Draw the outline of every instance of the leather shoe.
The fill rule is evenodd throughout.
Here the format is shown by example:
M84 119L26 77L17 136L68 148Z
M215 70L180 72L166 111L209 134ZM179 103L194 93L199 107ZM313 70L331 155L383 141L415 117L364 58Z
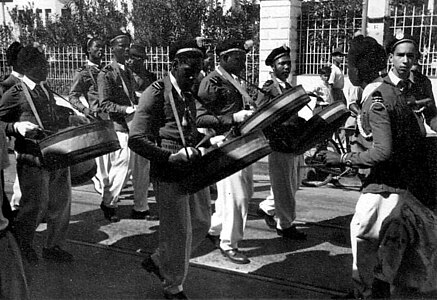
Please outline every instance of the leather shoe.
M218 249L220 244L220 239L218 235L212 235L208 233L206 236L207 240L208 238L214 246L214 247Z
M164 292L164 298L167 299L188 299L188 298L184 292L182 291L175 294L172 294Z
M261 208L258 208L257 211L257 215L264 218L265 222L269 228L274 229L276 228L277 224L274 218L274 216L272 216L263 211Z
M73 260L73 255L62 249L58 246L53 246L55 247L47 248L43 248L42 252L42 256L43 258L48 260L52 260L56 262L72 262Z
M153 260L151 256L149 255L142 261L141 265L146 271L158 277L161 282L164 282L164 279L160 272L159 268Z
M120 220L118 216L116 214L116 210L117 209L108 207L102 202L100 206L100 207L104 214L104 217L111 222L116 223L114 222L118 222Z
M277 229L277 234L282 237L294 240L305 240L307 239L307 235L304 233L296 229L296 228L294 225L290 227L282 230L281 229Z
M223 256L228 258L231 262L238 264L246 264L250 263L250 261L244 254L240 253L238 249L234 249L226 250L220 249Z
M131 218L134 219L144 219L150 221L154 221L159 220L158 216L150 214L150 210L144 211L137 211L133 209L132 208L131 214Z

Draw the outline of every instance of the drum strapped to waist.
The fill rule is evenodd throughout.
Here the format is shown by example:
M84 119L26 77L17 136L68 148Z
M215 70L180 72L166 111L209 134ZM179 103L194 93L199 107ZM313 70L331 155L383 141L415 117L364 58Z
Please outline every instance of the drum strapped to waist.
M303 127L302 133L295 137L291 143L295 143L294 150L295 148L295 154L301 154L327 139L331 137L338 128L342 126L350 115L350 111L347 109L346 105L341 102L336 102L327 106L308 120Z
M243 169L272 152L268 142L261 130L257 130L230 140L226 141L218 147L208 149L207 153L194 162L192 167L187 175L182 178L179 182L186 192L192 194L233 174L238 171Z
M105 120L66 129L49 136L39 141L38 142L42 156L43 166L48 169L58 169L74 165L120 149L120 145L112 121Z
M298 112L302 108L311 100L300 84L292 89L288 90L281 95L275 98L271 101L259 107L255 113L242 123L239 125L239 132L243 135L256 130L262 130L276 123L282 123Z

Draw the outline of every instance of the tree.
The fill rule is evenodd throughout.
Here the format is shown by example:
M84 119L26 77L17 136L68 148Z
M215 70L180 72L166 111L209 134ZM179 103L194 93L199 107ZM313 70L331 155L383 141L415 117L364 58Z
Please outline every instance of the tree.
M183 38L193 38L200 35L201 23L202 17L206 10L206 1L202 0L134 0L131 20L135 29L135 39L151 46L165 46L178 39Z

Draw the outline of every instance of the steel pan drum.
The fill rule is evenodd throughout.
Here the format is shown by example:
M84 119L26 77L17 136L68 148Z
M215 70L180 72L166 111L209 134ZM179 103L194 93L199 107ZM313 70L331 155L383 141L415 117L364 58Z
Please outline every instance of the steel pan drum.
M306 151L312 148L323 141L331 137L336 130L344 124L350 113L345 104L341 102L335 102L326 107L309 119L303 127L303 131L295 139L295 154L302 154Z
M243 169L265 156L271 153L271 149L267 140L261 131L255 131L250 133L225 142L217 148L211 149L204 155L200 159L196 161L188 174L180 182L181 186L189 193L194 193Z
M114 151L120 149L119 143L112 121L106 120L70 128L49 136L43 139L38 142L42 156L43 166L48 169L57 169L62 168L80 163Z
M81 185L89 181L95 176L97 171L97 167L96 160L94 159L90 159L83 162L70 166L71 182L73 186Z
M303 107L310 102L310 98L300 84L290 90L288 90L283 94L275 98L268 103L259 107L257 111L250 117L239 125L239 132L243 135L255 130L262 130L276 123L282 123L295 114Z

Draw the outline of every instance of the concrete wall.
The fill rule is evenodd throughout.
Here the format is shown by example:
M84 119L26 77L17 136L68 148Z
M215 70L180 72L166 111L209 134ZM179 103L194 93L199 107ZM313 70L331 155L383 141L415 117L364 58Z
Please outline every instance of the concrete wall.
M261 85L270 78L269 73L271 69L270 67L265 65L265 59L272 50L285 44L291 48L291 54L292 66L296 60L297 38L297 19L301 12L301 1L297 0L260 0L260 62L259 81ZM289 78L289 82L294 82L294 78Z

